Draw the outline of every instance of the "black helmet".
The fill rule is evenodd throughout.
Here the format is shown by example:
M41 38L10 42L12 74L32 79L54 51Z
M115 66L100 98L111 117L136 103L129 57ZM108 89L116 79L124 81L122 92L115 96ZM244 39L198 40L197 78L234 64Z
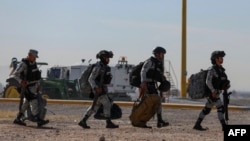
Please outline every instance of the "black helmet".
M96 55L96 58L101 58L99 59L106 58L112 58L113 56L113 52L112 51L102 50Z
M17 62L17 58L15 57L14 56L11 60L12 63L16 63Z
M215 64L215 59L218 57L224 57L226 55L224 51L213 51L211 55L211 59L210 57L211 61L212 62L210 63Z
M153 54L160 53L161 52L165 54L166 52L166 50L162 47L158 46L153 50Z

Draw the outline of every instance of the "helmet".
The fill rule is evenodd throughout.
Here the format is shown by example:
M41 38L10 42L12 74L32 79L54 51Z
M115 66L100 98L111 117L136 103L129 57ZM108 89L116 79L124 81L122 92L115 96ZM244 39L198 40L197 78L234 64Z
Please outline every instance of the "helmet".
M11 60L11 62L15 63L16 61L17 63L17 58L15 57L14 56Z
M158 46L153 50L153 54L160 53L161 52L165 54L166 52L166 50L162 47Z
M211 55L211 59L210 57L212 64L215 64L215 59L218 57L224 57L226 55L224 51L220 51L216 50L218 51L213 51Z
M106 58L112 58L113 56L113 52L112 51L102 50L96 55L96 58L101 58L99 59Z
M16 57L14 57L11 59L10 68L16 69L17 67L18 62Z

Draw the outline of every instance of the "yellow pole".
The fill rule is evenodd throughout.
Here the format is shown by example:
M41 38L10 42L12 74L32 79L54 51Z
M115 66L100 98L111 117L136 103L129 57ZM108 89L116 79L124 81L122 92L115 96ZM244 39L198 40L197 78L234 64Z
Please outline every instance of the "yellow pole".
M182 60L181 65L181 96L182 98L186 98L187 91L186 88L186 73L187 75L186 66L186 0L182 0L182 47L181 62Z

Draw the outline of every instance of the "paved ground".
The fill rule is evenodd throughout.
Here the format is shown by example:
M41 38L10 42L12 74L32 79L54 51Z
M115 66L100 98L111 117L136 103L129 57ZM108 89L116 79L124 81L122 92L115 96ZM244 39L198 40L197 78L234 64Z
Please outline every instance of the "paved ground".
M82 117L83 112L87 109L87 106L81 105L67 105L49 104L47 105L48 113L46 118L50 120L50 123L43 128L37 129L35 123L27 121L27 127L15 125L12 122L16 115L18 107L17 103L0 103L0 140L9 141L99 141L101 137L105 138L105 141L173 141L223 141L223 132L221 131L221 127L217 118L217 113L214 109L204 120L203 125L209 128L209 130L204 132L193 130L192 128L198 115L201 110L181 109L163 109L163 118L170 122L170 126L162 128L156 128L156 118L151 119L147 124L154 127L151 129L146 129L134 127L131 125L128 117L131 111L131 107L121 107L123 112L123 117L120 119L114 120L114 123L119 124L121 128L115 129L105 129L105 121L101 120L97 120L92 117L88 120L88 123L91 127L91 129L83 129L79 126L77 124ZM246 124L250 123L250 111L229 111L229 124Z

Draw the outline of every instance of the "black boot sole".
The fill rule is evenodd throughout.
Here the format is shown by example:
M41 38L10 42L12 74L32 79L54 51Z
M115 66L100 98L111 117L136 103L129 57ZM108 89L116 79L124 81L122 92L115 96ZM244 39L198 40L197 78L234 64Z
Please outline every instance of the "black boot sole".
M49 120L47 120L42 123L37 123L37 127L43 127L41 126L45 125L49 123Z
M198 127L193 127L193 129L200 131L204 131L208 130L207 126L206 128Z
M18 121L14 120L13 123L14 124L21 125L22 126L26 126L26 123L22 122L23 121Z
M85 129L90 129L90 126L84 125L83 124L79 122L78 125Z

